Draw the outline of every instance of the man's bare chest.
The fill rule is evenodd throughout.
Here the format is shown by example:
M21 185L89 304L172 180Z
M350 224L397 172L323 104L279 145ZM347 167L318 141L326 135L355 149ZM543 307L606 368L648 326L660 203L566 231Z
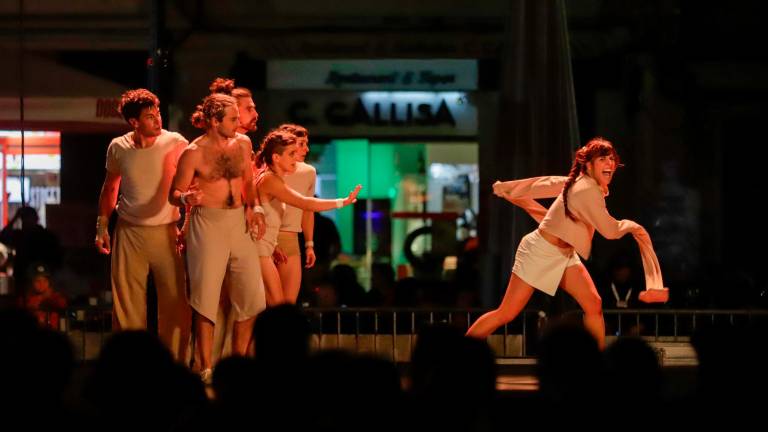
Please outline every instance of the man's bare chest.
M201 177L208 181L213 182L221 180L227 180L227 181L241 177L246 167L245 161L243 153L239 147L228 147L223 149L211 148L203 149L202 159L197 171Z

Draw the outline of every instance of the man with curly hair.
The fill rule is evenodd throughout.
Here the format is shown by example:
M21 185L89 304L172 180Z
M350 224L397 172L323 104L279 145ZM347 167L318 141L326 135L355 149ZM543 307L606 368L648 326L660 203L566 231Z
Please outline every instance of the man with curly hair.
M215 93L206 97L193 114L191 120L194 126L206 132L194 141L183 151L173 182L169 199L173 205L191 207L187 243L187 257L190 285L189 302L195 313L195 344L200 360L200 374L204 382L209 382L212 374L213 341L224 277L228 271L231 279L229 294L235 321L232 334L232 353L245 356L250 341L254 318L265 306L264 290L255 241L262 235L256 214L264 210L258 207L250 161L251 151L250 140L236 132L239 125L239 115L236 99L227 95Z
M152 273L157 291L158 309L157 321L159 337L178 361L186 361L191 329L191 312L185 297L185 274L181 258L175 251L179 210L167 200L179 156L188 143L180 134L163 130L158 97L146 89L135 89L124 92L118 109L133 130L112 140L107 150L106 163L106 175L99 198L95 245L102 254L111 254L111 281L113 296L113 330L143 329L147 328L147 308L146 295L148 273ZM108 230L109 217L115 208L118 216L112 239Z
M218 77L210 84L209 89L211 94L218 93L231 96L236 99L239 116L239 125L236 131L241 134L245 134L257 131L257 124L259 116L253 98L252 92L248 89L244 87L236 87L234 79Z

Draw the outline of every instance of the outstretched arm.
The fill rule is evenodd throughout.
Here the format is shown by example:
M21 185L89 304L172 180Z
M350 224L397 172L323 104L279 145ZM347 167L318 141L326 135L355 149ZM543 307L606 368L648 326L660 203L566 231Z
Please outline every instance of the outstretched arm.
M523 198L539 199L546 198L553 198L558 196L562 190L568 177L560 176L545 176L525 179L502 182L498 181L493 184L493 191L495 195L509 200Z
M526 211L537 223L541 223L547 213L547 209L543 206L533 199L529 198L520 198L518 199L508 199L510 202Z
M640 293L639 299L646 303L664 303L668 300L669 294L668 289L664 285L660 266L649 235L645 229L641 227L632 233L638 245L642 261L644 272L646 291Z
M258 187L263 188L264 192L268 193L284 203L303 210L307 210L315 212L329 210L342 207L353 203L357 201L357 196L362 186L358 185L346 198L340 198L335 200L314 198L315 197L305 197L289 187L281 180L271 175L266 175Z
M646 291L641 293L640 300L649 303L662 303L668 301L668 289L664 287L660 267L649 236L646 230L639 224L631 220L616 220L608 213L602 193L598 188L590 188L581 191L569 200L569 204L578 218L592 225L603 236L607 239L618 239L628 233L632 234L636 241L640 250L643 265L646 287Z
M494 194L510 202L526 211L533 219L540 223L547 213L547 209L534 200L544 198L552 198L558 196L562 190L567 178L560 176L547 176L504 182L498 181L494 183L493 188Z

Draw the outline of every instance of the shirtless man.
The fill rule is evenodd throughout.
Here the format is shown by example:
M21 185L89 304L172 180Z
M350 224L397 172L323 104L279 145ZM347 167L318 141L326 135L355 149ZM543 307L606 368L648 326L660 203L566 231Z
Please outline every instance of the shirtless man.
M190 286L190 305L195 313L195 339L199 352L202 379L207 382L211 378L213 337L224 274L229 270L231 277L230 299L235 317L232 337L234 354L245 355L251 337L253 322L256 316L265 306L264 288L261 276L258 253L254 242L260 235L254 211L256 199L250 164L251 147L249 139L236 132L239 125L237 102L233 97L221 94L212 94L205 98L190 119L194 126L205 130L205 134L193 141L182 153L172 185L169 199L172 204L179 206L192 206L187 243L187 255Z
M238 134L243 134L243 138L249 138L246 134L256 131L259 116L250 90L243 87L236 87L234 79L218 77L208 86L211 94L219 93L232 96L236 99L239 115L239 124L237 130ZM228 293L230 288L229 274L227 275L223 283L219 309L217 315L219 324L226 324L216 326L214 334L213 352L212 357L215 362L232 353L232 343L231 338L234 322ZM257 217L262 233L266 229L263 215L258 213Z

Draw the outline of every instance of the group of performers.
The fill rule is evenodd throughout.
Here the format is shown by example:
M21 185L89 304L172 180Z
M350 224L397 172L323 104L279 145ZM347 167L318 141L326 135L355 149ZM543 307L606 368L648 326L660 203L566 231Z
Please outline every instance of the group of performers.
M190 143L181 134L163 130L158 97L143 88L125 92L118 107L133 130L112 140L106 154L106 177L100 194L95 243L100 252L111 255L114 330L147 328L146 294L148 273L152 273L157 291L159 336L179 361L186 361L194 314L194 339L199 371L205 382L211 378L214 333L223 292L227 297L233 322L231 334L232 354L246 355L255 318L265 307L297 301L302 267L298 235L304 229L307 267L314 265L313 212L340 208L354 203L361 188L359 184L347 197L333 200L314 198L315 170L304 161L309 150L307 129L290 123L269 131L256 152L246 132L256 131L258 116L250 90L234 86L234 80L218 78L210 87L211 93L202 100L191 117L191 123L204 133ZM118 219L111 239L108 230L109 216L116 207ZM187 215L183 229L177 229L182 206ZM186 269L179 250L180 244L186 252Z
M314 213L353 204L362 186L358 186L345 197L331 200L314 198L316 170L304 162L309 150L308 131L300 125L284 124L270 131L255 149L246 133L256 131L258 115L250 90L236 86L231 79L217 78L190 118L193 125L204 132L190 143L181 134L163 130L158 98L145 88L124 92L118 109L133 130L112 140L106 155L106 176L99 199L95 244L102 253L111 254L114 330L147 328L147 274L152 273L157 291L159 336L179 361L187 361L193 324L196 367L205 381L210 380L213 363L214 329L221 324L221 303L230 304L232 354L247 355L255 317L268 306L297 302L303 265L311 267L315 261L313 237ZM588 259L595 230L608 239L618 239L629 232L637 240L644 266L646 289L640 296L644 302L665 302L669 296L647 231L632 220L615 220L607 211L604 198L620 160L611 142L597 137L578 150L568 177L543 177L494 183L493 193L526 210L540 225L520 242L507 288L500 307L480 317L468 330L467 336L484 338L519 314L536 288L552 296L560 286L583 307L585 325L604 347L605 331L600 296L580 258ZM297 233L304 231L306 261L302 263ZM116 209L118 218L111 238L108 229L110 214ZM534 200L542 198L557 198L548 210ZM180 208L186 208L185 225L179 230ZM185 249L186 265L179 252Z

